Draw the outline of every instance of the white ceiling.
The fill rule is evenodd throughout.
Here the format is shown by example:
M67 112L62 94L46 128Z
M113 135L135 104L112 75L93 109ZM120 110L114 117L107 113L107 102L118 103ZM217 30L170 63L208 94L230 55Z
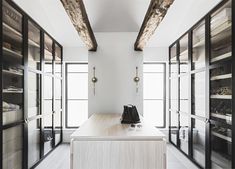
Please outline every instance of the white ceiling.
M140 28L146 12L149 6L150 0L83 0L85 5L86 9L92 28L94 32L138 32ZM170 8L166 16L147 45L150 47L163 46L168 46L203 16L213 7L222 0L176 0ZM84 46L63 7L60 0L13 0L21 7L58 41L64 46L76 47L77 46Z
M150 0L83 0L92 28L94 32L138 32L139 30L150 2Z

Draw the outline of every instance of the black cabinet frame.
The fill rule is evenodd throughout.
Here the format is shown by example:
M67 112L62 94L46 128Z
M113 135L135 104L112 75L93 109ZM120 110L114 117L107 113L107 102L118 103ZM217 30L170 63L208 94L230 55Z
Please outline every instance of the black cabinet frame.
M5 0L10 6L22 15L22 37L23 41L22 42L23 66L23 97L23 111L22 109L23 116L23 120L18 121L7 125L3 125L3 108L2 103L0 105L0 113L1 111L0 120L0 163L0 169L3 165L3 130L8 129L12 127L19 126L21 125L23 130L23 141L22 168L25 169L29 168L28 163L28 122L34 120L39 120L40 126L40 160L34 164L31 168L34 168L49 154L62 142L63 133L62 130L63 126L62 120L63 116L62 115L63 95L62 91L63 87L62 79L63 79L62 67L63 59L63 47L52 37L39 25L26 13L17 5L11 0ZM55 43L61 50L61 77L57 77L54 72L52 72L53 84L52 82L53 88L53 96L52 94L53 99L52 104L53 109L51 113L52 119L52 125L54 141L55 141L54 130L55 130L54 117L55 112L54 110L55 98L55 94L54 90L55 86L54 84L55 79L60 79L61 83L61 111L59 112L61 116L61 130L60 141L58 145L55 145L55 142L53 142L53 148L48 154L44 155L44 127L43 122L45 114L43 112L43 98L44 100L43 92L44 84L43 77L45 73L44 72L44 36L47 35L53 40L53 48L52 52L53 58L52 67L55 68ZM40 31L40 52L41 70L33 70L28 67L28 24L29 22L33 23ZM29 101L28 94L28 73L30 72L41 76L40 89L40 114L32 117L28 118L28 99ZM3 0L0 3L0 25L1 23L0 30L0 72L2 76L3 64L3 57L2 59L3 52L2 48L3 48L3 5ZM3 99L2 95L3 91L3 79L1 75L0 82L0 98L1 102Z
M171 62L170 64L171 58L171 48L176 45L177 56L178 74L178 79L182 76L178 73L180 68L179 65L180 45L180 41L184 36L188 34L188 72L187 74L189 78L189 105L188 103L189 109L188 113L189 121L188 143L189 149L189 153L187 154L183 152L180 148L179 141L180 143L179 136L179 132L177 138L177 145L174 144L171 139L171 111L169 108L169 139L170 143L174 145L174 146L191 160L194 164L200 168L202 168L193 158L193 146L192 139L193 135L192 130L192 120L195 119L200 120L204 122L206 126L205 131L206 136L205 141L206 141L205 146L205 168L211 168L211 144L210 140L211 136L211 124L220 123L211 119L210 114L210 70L213 68L219 67L225 63L219 63L211 65L209 59L211 55L211 42L210 38L211 27L210 29L211 14L216 11L230 0L224 0L210 11L202 18L191 28L184 34L173 43L169 48L169 71L170 73ZM193 114L192 105L192 75L202 71L206 72L205 73L205 80L206 93L205 97L206 103L205 117L200 117ZM205 21L205 63L206 63L205 68L201 68L196 70L191 70L192 64L193 51L193 47L192 36L194 28L203 21ZM233 55L235 53L235 49L234 45L235 41L235 10L235 1L231 0L232 5L232 60L231 58L232 64L232 74L235 74L235 67L234 65L235 59ZM225 125L226 128L233 129L232 132L232 168L235 168L235 122L235 115L232 113L232 125L230 126L222 123L219 125ZM235 99L235 90L232 90L232 106L232 110L235 110L235 102L233 99ZM171 98L170 84L169 87L169 106L171 102L170 100ZM235 86L235 78L232 76L232 82L232 86ZM178 130L180 127L180 118L178 118ZM178 84L178 95L180 92L179 90L180 88ZM169 85L171 80L171 77L169 77ZM179 110L178 108L177 113L180 114ZM181 83L178 81L179 85ZM180 101L179 96L178 99ZM178 105L179 108L179 102Z

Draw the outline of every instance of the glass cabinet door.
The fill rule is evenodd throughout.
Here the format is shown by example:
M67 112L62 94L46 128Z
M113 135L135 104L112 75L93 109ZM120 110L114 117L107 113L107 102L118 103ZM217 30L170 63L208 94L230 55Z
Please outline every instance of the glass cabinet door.
M180 50L179 58L180 72L181 75L187 73L188 71L188 34L187 34L182 38L181 38L179 42Z
M177 50L177 46L175 43L175 45L171 47L170 58L170 77L174 77L178 76L178 65Z
M196 73L192 75L192 114L203 117L206 117L206 98L205 100L206 92L205 71L201 71L203 72Z
M192 52L193 50L192 61L192 70L199 69L205 67L205 21L202 21L199 25L195 27L192 33L192 41L193 47Z
M41 127L41 123L40 119L34 119L36 120L29 121L28 124L28 168L32 167L37 162L40 160L40 147Z
M189 116L185 114L181 113L179 114L180 118L180 123L179 136L180 144L180 148L184 153L188 154L189 142Z
M225 125L221 125L220 123L212 122L211 127L211 139L210 144L211 142L211 151L212 149L211 155L211 159L212 163L211 165L213 169L221 168L232 168L232 162L231 164L232 156L232 132L231 128L226 127Z
M53 70L53 41L49 36L45 34L44 39L45 43L44 41L44 59L45 63L44 68L45 69L44 72L47 73L52 74L53 72L52 68Z
M40 107L41 99L41 75L33 72L30 72L29 70L28 75L28 117L31 117L36 116L41 114L40 109L41 111L41 105Z
M180 112L189 113L189 108L188 103L189 105L189 76L187 75L183 76L181 76L180 79Z
M3 169L22 169L23 157L23 125L20 125L16 126L6 129L3 130L3 134L2 137L3 141L2 145L3 149L2 156Z
M58 46L60 45L55 44L55 75L58 77L62 77L62 51L61 47Z
M3 32L3 47L2 52L3 50L2 63L2 88L3 86L2 93L2 111L3 125L18 122L23 119L23 111L22 113L23 105L23 80L24 82L23 74L24 76L23 67L23 51L22 46L23 48L22 23L22 15L17 11L10 6L6 0L2 1L3 5L3 12L2 10L3 22L2 26Z
M203 121L196 119L192 118L192 132L191 130L192 136L192 140L193 158L201 167L205 168L205 156L206 134L206 123Z
M41 63L40 46L40 29L36 27L33 23L29 21L28 24L28 66L34 70L41 70Z
M178 113L174 111L170 111L170 139L173 144L178 145L178 141L176 140L178 140L179 132L179 115Z
M50 152L53 148L54 137L53 136L53 130L52 117L53 115L52 114L44 116L44 128L43 133L44 131L43 135L44 141L44 155L45 155Z
M231 0L226 3L226 4L216 11L211 15L211 20L210 24L211 30L210 37L211 35L211 55L210 62L211 64L220 62L222 61L231 59L232 53L231 54L232 46L232 28L231 30L232 24L232 17Z

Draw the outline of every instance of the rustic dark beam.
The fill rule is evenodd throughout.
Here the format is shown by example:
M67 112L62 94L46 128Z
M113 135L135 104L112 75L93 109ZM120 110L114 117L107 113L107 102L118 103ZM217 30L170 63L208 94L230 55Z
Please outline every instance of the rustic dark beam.
M144 19L134 46L135 50L140 51L144 50L143 49L146 45L150 38L154 33L156 29L161 22L165 16L169 8L172 4L175 1L173 0L151 0L149 7Z
M86 12L85 7L82 0L61 0L62 3L75 28L80 36L82 40L90 51L96 51L97 49L97 43L93 32L91 26Z

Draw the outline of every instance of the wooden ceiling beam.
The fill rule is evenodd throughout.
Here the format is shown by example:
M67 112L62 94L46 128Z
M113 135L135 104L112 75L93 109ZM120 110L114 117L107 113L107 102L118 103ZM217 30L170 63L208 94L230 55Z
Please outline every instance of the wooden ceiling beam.
M88 18L84 4L82 0L61 0L62 3L65 9L65 10L70 18L70 19L74 26L80 36L80 37L87 47L89 51L96 51L98 46L93 32Z
M148 10L146 14L143 22L136 40L134 47L136 51L142 51L151 37L154 33L156 29L161 22L165 16L169 8L172 4L175 1L173 0L151 0Z

